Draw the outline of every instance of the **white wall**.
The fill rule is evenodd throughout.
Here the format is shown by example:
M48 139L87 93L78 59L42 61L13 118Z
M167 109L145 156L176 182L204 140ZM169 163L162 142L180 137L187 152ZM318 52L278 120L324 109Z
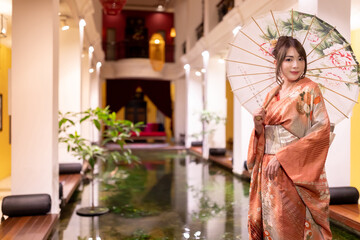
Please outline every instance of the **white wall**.
M182 44L187 41L188 29L188 22L190 19L188 18L187 5L187 0L175 0L175 6L174 11L175 9L176 14L174 14L174 25L176 32L177 36L175 38L175 54L174 56L175 62L178 62L180 57L183 55Z
M188 10L187 8L189 18L187 19L192 20L187 22L188 34L189 47L188 51L189 50L195 45L197 41L196 36L196 29L200 24L202 21L202 0L187 0L188 2Z

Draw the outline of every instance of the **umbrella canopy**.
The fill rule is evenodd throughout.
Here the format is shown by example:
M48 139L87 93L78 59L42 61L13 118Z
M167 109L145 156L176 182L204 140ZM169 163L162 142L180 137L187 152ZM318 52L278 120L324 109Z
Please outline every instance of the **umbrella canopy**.
M348 117L358 97L360 80L359 71L359 65L349 43L345 39L334 27L313 15L290 10L286 12L271 12L258 18L254 19L239 31L230 47L227 62L227 76L230 82L233 92L242 105L251 113L264 104L264 100L268 92L276 86L274 57L272 51L280 36L291 36L299 40L306 51L308 64L306 76L318 83L324 97L327 109L331 122L336 124Z

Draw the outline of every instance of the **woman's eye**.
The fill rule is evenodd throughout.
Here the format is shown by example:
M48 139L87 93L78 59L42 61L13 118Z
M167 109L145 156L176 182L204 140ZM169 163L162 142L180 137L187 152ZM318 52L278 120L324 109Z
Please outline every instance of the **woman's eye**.
M299 60L300 61L304 61L304 58L300 57Z
M287 58L287 59L284 60L288 62L292 61L292 59L291 58Z

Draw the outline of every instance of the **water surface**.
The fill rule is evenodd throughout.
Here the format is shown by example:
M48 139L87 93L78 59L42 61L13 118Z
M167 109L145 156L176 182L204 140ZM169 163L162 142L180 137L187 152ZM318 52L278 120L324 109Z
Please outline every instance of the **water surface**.
M211 240L232 239L247 239L247 218L249 183L238 178L228 171L208 162L199 160L196 156L189 154L185 151L138 151L133 152L141 158L141 164L137 166L121 166L117 172L113 172L111 166L103 166L95 183L94 197L96 205L105 206L110 209L110 213L97 217L80 217L75 213L78 208L90 206L91 189L89 184L83 184L73 197L71 202L62 210L60 220L56 230L50 238L64 240L76 239L80 240L121 239L127 240L144 239L164 240L169 239L207 239ZM359 239L343 230L332 226L334 234L334 239Z

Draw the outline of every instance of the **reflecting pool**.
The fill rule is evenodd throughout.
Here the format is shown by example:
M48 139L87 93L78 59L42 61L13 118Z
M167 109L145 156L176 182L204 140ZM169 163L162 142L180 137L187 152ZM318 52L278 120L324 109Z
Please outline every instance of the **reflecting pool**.
M175 151L152 151L138 150L133 152L141 159L141 164L135 166L121 167L115 172L108 166L102 166L98 176L95 180L94 194L95 198L95 205L104 206L110 208L110 213L97 217L81 217L76 214L76 209L91 205L91 189L90 184L82 184L73 197L71 202L62 210L59 224L50 239L71 240L69 239L87 240L122 239L126 240L145 239L163 240L170 239L207 239L211 240L232 239L247 239L247 219L249 183L238 178L230 172L211 163L203 161L183 150ZM335 239L358 239L351 235L334 227Z

